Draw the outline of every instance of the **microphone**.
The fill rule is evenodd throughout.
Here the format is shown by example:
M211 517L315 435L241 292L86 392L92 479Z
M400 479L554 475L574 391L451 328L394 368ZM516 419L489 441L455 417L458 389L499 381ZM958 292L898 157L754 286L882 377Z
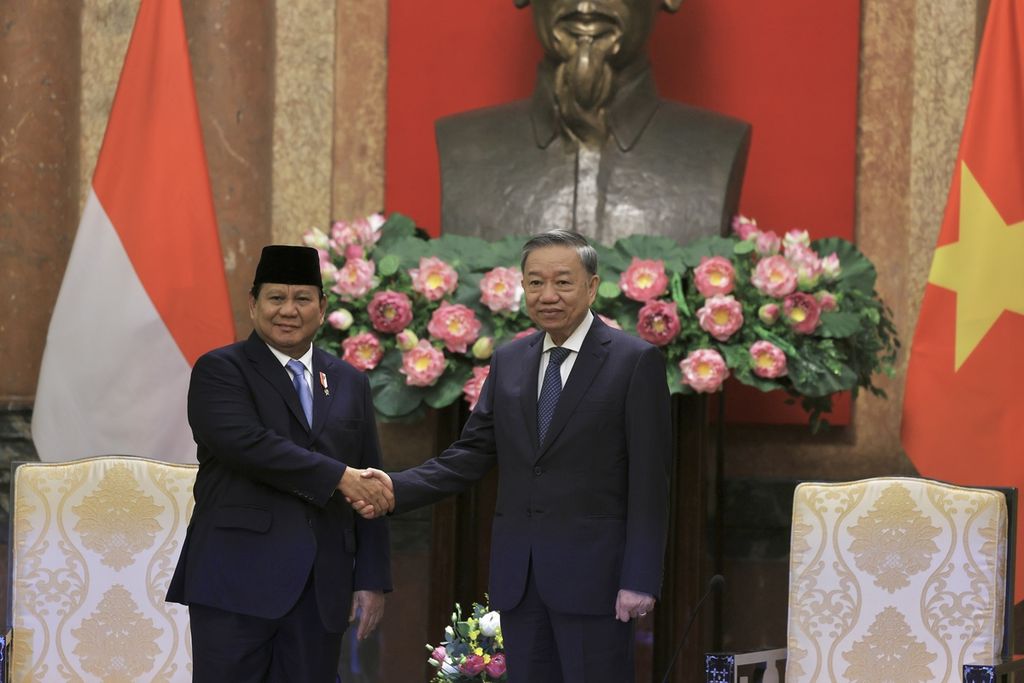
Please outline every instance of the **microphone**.
M717 591L722 590L725 584L725 578L720 574L715 574L709 581L707 589L694 608L687 623L682 636L677 646L666 670L662 683L668 683L669 679L674 663L687 639L690 630L694 623L697 616L700 612L703 605L712 594Z

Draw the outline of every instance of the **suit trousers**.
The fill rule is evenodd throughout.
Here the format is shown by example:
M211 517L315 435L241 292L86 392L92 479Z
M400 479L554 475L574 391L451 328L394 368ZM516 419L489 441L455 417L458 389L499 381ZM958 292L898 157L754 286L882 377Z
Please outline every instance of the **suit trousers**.
M634 624L619 622L614 615L614 605L609 605L609 614L597 616L559 613L548 608L539 594L531 566L524 595L517 607L501 612L501 624L507 660L509 683L629 683L635 680L634 663Z
M193 683L335 683L343 633L329 633L321 620L311 573L310 577L295 606L280 619L268 619L230 612L193 603L189 607L193 652Z

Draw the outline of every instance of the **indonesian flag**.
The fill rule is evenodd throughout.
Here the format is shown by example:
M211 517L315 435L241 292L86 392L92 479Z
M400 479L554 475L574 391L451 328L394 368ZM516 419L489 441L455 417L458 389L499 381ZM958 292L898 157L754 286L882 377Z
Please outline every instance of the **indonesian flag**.
M126 454L180 462L195 462L195 447L186 418L186 396L191 366L202 352L233 341L234 332L179 0L142 0L87 200L48 331L32 422L33 440L42 461L60 461L105 454Z
M904 447L921 475L960 484L1015 486L1024 497L1024 243L1024 4L1018 0L991 0L952 184L909 359L903 413L902 438ZM1024 598L1024 563L1018 554L1015 594ZM1017 548L1024 548L1024 525L1017 524Z

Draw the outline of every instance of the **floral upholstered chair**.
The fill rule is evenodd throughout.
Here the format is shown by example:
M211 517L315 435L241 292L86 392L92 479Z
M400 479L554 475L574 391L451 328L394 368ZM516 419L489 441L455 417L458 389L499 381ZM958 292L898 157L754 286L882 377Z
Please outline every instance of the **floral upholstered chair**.
M1011 648L1012 584L1012 554L1008 553L1010 521L1007 498L1001 490L965 488L923 479L887 477L844 483L804 483L795 488L790 551L788 636L785 651L785 680L792 683L821 682L876 683L883 680L907 683L951 683L963 680L993 681ZM728 661L709 656L709 681L742 681ZM1010 507L1015 508L1015 492L1010 491ZM763 680L777 680L773 670Z
M128 456L105 456L64 463L18 463L12 474L8 654L9 680L19 683L26 681L158 681L168 683L191 680L191 645L186 608L164 602L164 595L178 556L193 505L192 492L197 466L172 464Z

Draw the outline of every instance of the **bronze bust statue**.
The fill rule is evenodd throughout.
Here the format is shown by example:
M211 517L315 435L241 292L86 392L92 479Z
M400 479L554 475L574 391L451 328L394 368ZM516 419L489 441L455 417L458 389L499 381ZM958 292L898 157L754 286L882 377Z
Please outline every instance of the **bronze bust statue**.
M531 233L556 227L569 228L606 243L634 233L660 234L686 241L699 236L725 232L737 207L749 144L750 126L743 121L658 98L645 49L658 9L675 11L683 0L532 0L534 25L544 51L532 99L441 118L436 125L442 184L442 231L493 238L510 233ZM519 8L531 4L531 0L514 0Z

